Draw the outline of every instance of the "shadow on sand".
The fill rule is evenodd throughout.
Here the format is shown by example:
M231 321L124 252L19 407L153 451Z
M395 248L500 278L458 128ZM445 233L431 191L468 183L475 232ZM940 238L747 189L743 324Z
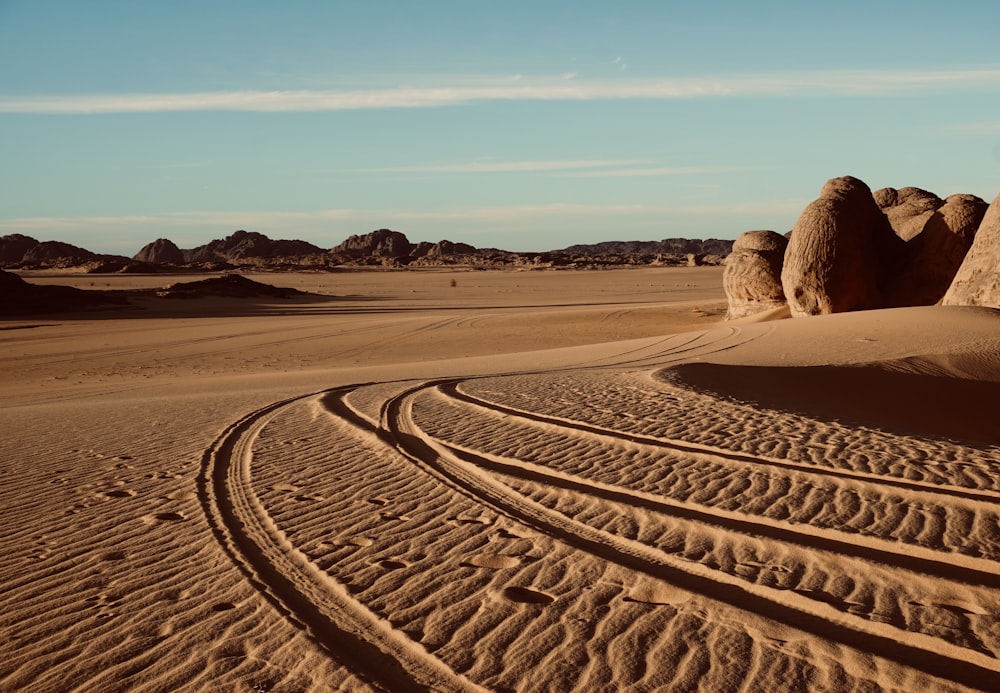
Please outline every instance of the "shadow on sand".
M693 363L680 365L670 369L672 380L684 386L774 410L791 412L848 425L874 427L897 435L939 438L962 441L976 445L1000 445L1000 430L995 405L1000 399L1000 382L964 379L948 375L896 370L880 365L787 367L765 367Z

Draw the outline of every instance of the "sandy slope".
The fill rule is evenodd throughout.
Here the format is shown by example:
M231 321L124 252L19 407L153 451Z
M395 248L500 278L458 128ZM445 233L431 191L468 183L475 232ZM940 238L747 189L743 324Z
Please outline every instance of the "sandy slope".
M165 316L8 323L2 332L5 386L0 401L3 527L0 687L5 690L677 690L995 690L1000 679L1000 435L993 414L1000 389L1000 314L985 309L921 308L772 322L718 323L722 299L718 271L674 269L603 273L486 273L477 289L454 296L474 275L371 276L340 279L351 299L262 306L239 318L235 305L214 305L215 317Z

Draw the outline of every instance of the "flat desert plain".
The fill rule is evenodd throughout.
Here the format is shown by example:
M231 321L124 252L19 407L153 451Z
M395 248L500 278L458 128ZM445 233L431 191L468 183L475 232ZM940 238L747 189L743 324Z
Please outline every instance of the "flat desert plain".
M383 271L251 276L316 294L293 299L136 299L134 307L0 322L0 501L2 505L0 568L0 689L7 691L951 691L1000 689L1000 311L982 308L926 307L793 319L726 321L721 269L695 267L575 272ZM197 277L34 275L28 281L96 288L152 287Z

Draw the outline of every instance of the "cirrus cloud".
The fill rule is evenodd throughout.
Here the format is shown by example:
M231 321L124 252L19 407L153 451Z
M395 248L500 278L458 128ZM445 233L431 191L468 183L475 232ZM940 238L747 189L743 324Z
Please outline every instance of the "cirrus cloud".
M737 76L592 80L555 78L497 81L491 78L442 86L403 86L394 88L341 90L257 90L151 94L56 95L0 98L0 113L59 114L86 114L214 111L292 112L432 108L496 101L668 100L707 98L833 96L886 96L954 91L994 91L1000 88L1000 69L973 69L965 70L903 71L857 70L792 72Z

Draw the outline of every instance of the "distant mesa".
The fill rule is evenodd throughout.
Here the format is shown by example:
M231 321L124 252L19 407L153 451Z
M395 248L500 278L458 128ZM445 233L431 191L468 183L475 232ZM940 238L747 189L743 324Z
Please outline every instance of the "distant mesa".
M31 237L19 234L13 234L0 237L0 262L5 266L10 266L15 265L21 262L30 249L38 245L39 241Z
M22 269L77 268L87 272L224 271L242 269L265 270L332 270L338 267L446 267L542 269L588 269L618 266L654 266L696 264L719 265L732 249L732 241L718 240L667 239L660 241L613 241L544 252L516 252L491 248L477 248L469 244L446 240L413 243L401 232L383 228L361 235L353 235L329 250L301 240L273 240L261 233L239 230L228 236L191 249L181 249L170 239L160 238L145 246L131 258L113 255L102 255L54 241L41 242L18 234L0 237L0 266Z
M673 255L685 257L689 254L708 256L726 256L731 252L733 245L732 240L710 239L703 240L680 238L671 238L658 241L606 241L593 244L583 244L573 245L556 252L574 255Z
M199 263L225 261L234 262L249 259L270 259L323 254L324 250L308 242L299 240L273 240L260 233L239 230L224 239L216 240L190 250L181 251L184 263Z
M22 262L34 264L67 265L65 266L79 265L92 260L98 259L98 255L90 251L67 243L56 241L47 241L38 243L27 250L22 258Z
M169 239L160 238L144 246L132 259L138 262L154 264L180 264L184 263L184 256L181 250Z
M330 250L331 254L338 255L344 255L354 258L368 257L381 258L403 258L409 256L413 246L403 233L384 228L362 235L352 235L340 244Z

